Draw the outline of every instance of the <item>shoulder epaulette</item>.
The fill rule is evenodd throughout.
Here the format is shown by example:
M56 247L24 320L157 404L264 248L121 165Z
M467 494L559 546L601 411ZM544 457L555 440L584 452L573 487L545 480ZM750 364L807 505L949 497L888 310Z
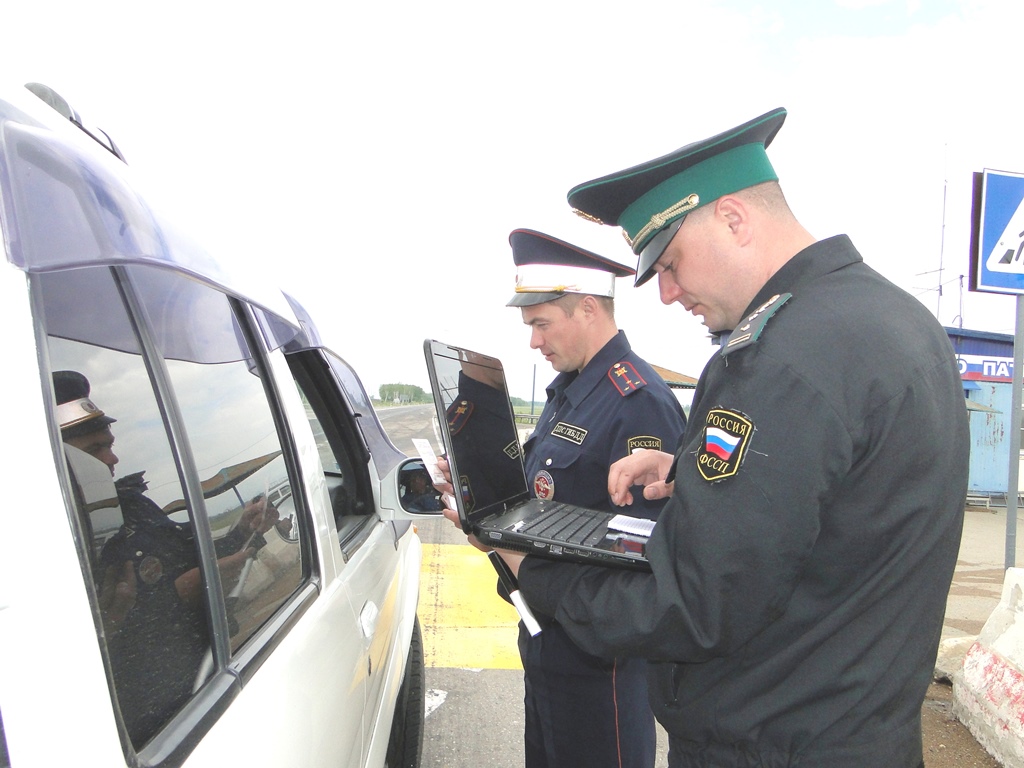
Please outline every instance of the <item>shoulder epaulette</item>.
M453 435L457 434L468 422L474 410L474 404L470 400L461 399L454 402L449 407L446 412L450 434Z
M621 396L625 396L644 387L648 384L629 361L618 362L611 366L607 374Z
M784 293L775 295L743 320L731 333L729 339L721 350L720 355L725 356L734 351L754 344L760 337L768 320L792 297L792 293Z

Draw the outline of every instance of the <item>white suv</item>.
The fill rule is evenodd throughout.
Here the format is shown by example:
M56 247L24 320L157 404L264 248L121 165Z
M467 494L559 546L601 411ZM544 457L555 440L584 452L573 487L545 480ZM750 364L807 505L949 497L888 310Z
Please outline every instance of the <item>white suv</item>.
M0 96L0 226L6 259L0 272L0 311L3 315L4 502L0 509L0 765L28 766L417 766L423 741L423 663L417 609L421 552L411 515L399 510L399 478L412 464L388 439L354 370L322 345L315 327L299 305L278 291L259 289L250 275L233 278L149 207L113 143L100 131L84 130L78 115L48 89L35 85Z

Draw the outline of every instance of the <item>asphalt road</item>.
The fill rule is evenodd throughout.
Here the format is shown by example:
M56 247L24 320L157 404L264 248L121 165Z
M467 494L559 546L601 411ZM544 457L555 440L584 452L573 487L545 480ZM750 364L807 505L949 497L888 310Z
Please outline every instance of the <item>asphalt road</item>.
M494 576L485 557L466 543L464 536L443 518L424 518L417 523L424 552L419 613L424 636L427 688L427 716L422 765L426 768L467 768L485 765L495 768L522 768L523 694L522 672L516 647L517 619L513 609L494 595ZM958 663L973 637L977 635L999 600L1003 578L1005 509L966 508L964 531L957 567L947 603L940 663L950 668ZM426 405L383 409L378 413L396 446L414 456L411 437L425 437L438 446L432 423L434 407ZM934 751L948 749L946 744L929 744L929 730L925 730L927 765L940 766ZM668 766L664 732L659 728L658 768ZM1017 564L1024 565L1024 537L1018 537ZM974 765L961 759L956 765ZM957 722L949 725L966 732Z
M392 441L398 448L410 456L417 456L411 438L420 438L429 439L437 452L440 440L435 428L435 408L430 404L377 408L377 415Z

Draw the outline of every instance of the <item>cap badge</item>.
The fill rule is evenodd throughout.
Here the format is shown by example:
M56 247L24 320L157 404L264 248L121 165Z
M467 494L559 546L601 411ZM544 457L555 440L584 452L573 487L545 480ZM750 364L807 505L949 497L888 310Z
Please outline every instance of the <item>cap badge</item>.
M62 430L85 421L106 415L88 398L81 398L57 405L56 415Z

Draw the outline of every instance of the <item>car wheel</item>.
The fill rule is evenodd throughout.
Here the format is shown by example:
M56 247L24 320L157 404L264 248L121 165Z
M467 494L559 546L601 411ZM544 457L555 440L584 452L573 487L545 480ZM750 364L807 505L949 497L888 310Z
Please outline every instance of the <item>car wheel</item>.
M396 703L386 759L386 768L418 768L421 757L423 740L425 709L425 675L422 640L418 616L414 622L404 679Z

